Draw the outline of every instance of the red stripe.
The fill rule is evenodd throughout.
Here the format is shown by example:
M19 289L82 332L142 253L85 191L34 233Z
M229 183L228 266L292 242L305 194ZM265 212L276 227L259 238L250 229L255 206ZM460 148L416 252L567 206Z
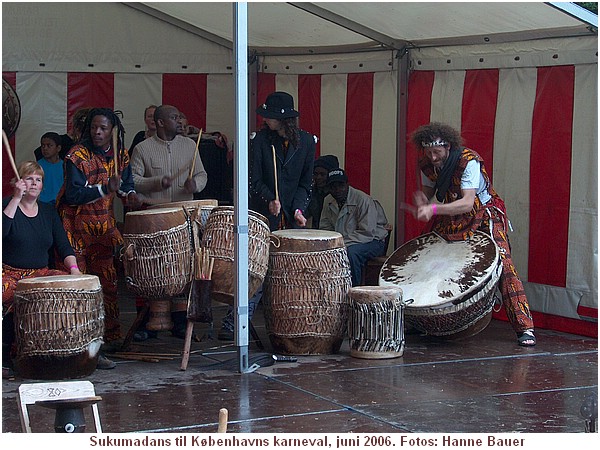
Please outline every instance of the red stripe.
M320 133L321 94L321 75L300 75L298 78L298 110L300 114L299 124L302 129L319 137ZM320 156L320 139L316 147L316 156Z
M373 92L374 73L355 73L347 76L345 154L345 169L349 179L349 183L355 188L369 194L370 190L371 152Z
M408 101L407 126L408 136L406 136L407 143L406 168L404 173L406 194L404 201L409 204L413 203L412 197L414 192L420 188L420 179L418 167L418 155L417 150L410 141L410 134L420 126L430 122L431 106L431 97L435 76L435 72L431 71L413 71L410 75L408 83ZM421 234L424 225L409 214L405 214L405 242Z
M110 73L76 73L72 72L67 74L67 117L71 118L76 111L82 107L103 108L114 108L114 74Z
M11 196L13 191L10 185L10 181L15 177L15 175L12 169L7 150L3 148L2 153L2 166L4 169L2 172L2 197ZM16 72L2 72L3 79L16 91ZM14 135L9 138L9 144L11 148L11 152L14 159L15 153L15 137ZM4 148L4 143L1 144Z
M590 318L594 318L597 319L598 315L598 309L596 308L587 307L583 306L578 306L577 311L578 315L582 317Z
M256 108L264 103L268 95L275 91L276 87L276 75L269 73L258 73L257 82ZM261 128L263 123L263 118L257 114L256 119L256 128L257 130Z
M569 66L538 68L537 88L532 121L532 138L530 162L530 198L529 263L528 281L536 283L566 287L568 236L570 201L572 142L572 128L574 97L574 66Z
M493 178L493 149L496 111L498 92L499 70L494 69L486 70L470 70L466 72L463 95L461 133L465 145L479 153L484 159L486 171Z
M207 80L207 74L164 74L162 80L162 98L163 104L175 106L179 111L184 113L188 119L188 123L206 131Z

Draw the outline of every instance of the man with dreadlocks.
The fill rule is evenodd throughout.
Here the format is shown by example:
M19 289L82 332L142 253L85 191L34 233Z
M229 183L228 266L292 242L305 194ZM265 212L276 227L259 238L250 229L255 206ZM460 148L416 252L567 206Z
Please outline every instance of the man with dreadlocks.
M80 142L70 149L65 158L65 181L57 197L57 208L70 242L75 251L79 266L82 272L98 276L102 286L105 311L105 328L104 341L108 344L121 338L117 297L117 276L114 260L115 247L123 243L122 236L117 228L113 207L115 196L122 197L130 207L137 208L139 203L134 187L128 154L124 146L124 129L119 118L110 108L93 108L88 112ZM112 133L115 126L117 133L117 148L113 147Z
M536 344L533 321L522 283L513 264L507 232L508 221L504 202L497 194L484 167L483 159L474 151L463 146L459 132L448 125L434 122L420 127L412 134L411 139L416 148L423 152L418 164L421 171L422 191L415 192L414 200L417 207L415 215L418 220L431 222L431 230L436 232L448 240L466 240L478 230L490 235L499 247L502 264L502 273L500 279L500 290L507 315L516 334L518 344L522 346L532 346ZM438 202L429 202L435 196Z

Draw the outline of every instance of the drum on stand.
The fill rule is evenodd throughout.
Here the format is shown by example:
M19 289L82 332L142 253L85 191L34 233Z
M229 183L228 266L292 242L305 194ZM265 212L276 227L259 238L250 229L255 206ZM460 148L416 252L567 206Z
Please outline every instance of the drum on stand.
M202 247L209 250L210 257L214 258L214 265L212 273L212 291L211 296L214 300L231 305L234 305L234 289L235 269L234 258L235 254L234 247L235 236L234 221L234 207L223 206L214 208L208 217L202 237ZM268 220L260 214L253 211L248 211L248 296L251 297L256 293L263 282L268 267L270 230L268 224Z
M90 375L96 368L100 347L103 341L104 329L104 310L102 289L98 277L93 275L59 275L57 276L37 277L20 280L17 284L14 297L14 310L17 354L15 362L19 375L25 378L50 380L80 378Z
M263 301L267 332L273 347L277 352L296 355L325 354L336 353L342 344L347 326L348 314L348 306L347 293L351 286L350 266L342 235L336 232L306 229L274 231L271 235L271 244L269 252L269 267L265 280L263 295Z
M348 290L349 308L348 334L350 347L350 356L366 359L381 359L401 357L404 352L405 343L403 322L404 306L402 289L396 286L354 286Z
M499 250L492 238L481 232L477 232L467 241L447 241L435 233L429 233L409 241L396 250L385 262L380 272L379 284L383 286L400 286L406 299L412 299L413 303L407 306L405 312L406 323L429 335L457 338L471 337L481 331L490 323L494 299L494 295L502 270Z
M146 329L156 331L172 329L171 314L171 298L182 294L189 285L193 278L192 263L193 253L191 224L188 216L182 207L149 209L141 211L128 212L125 217L123 236L124 241L122 259L128 289L140 296L149 299L150 314Z

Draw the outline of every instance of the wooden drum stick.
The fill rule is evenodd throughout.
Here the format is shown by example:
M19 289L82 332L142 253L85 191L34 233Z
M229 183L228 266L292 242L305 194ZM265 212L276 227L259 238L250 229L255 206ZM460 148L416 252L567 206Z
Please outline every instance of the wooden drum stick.
M274 177L275 195L275 199L279 202L278 185L277 168L275 147L273 145L271 146L272 150L273 159L274 173Z
M196 149L193 158L191 168L188 179L192 179L195 168L195 162L199 152L199 145L200 143L203 130L201 129L200 128L196 145Z
M13 157L12 152L8 138L4 130L2 130L2 134L4 146L7 152L9 160L17 180L21 180Z
M114 170L114 174L118 179L118 131L117 126L114 126L112 132L112 138L113 154Z

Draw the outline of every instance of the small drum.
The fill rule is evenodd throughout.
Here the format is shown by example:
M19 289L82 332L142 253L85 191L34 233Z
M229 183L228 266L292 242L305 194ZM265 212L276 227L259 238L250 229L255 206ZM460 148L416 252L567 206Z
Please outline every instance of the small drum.
M24 279L17 283L14 298L14 309L16 336L17 356L15 361L19 375L26 378L52 380L68 378L80 378L90 375L96 368L100 347L103 341L104 327L104 310L102 289L98 277L93 275L59 275Z
M234 276L235 272L234 253L235 232L234 227L234 207L222 206L213 209L207 220L202 238L202 247L208 249L210 257L214 258L214 265L212 273L212 291L211 296L214 300L232 305L234 304ZM267 218L253 211L248 211L248 269L249 273L248 288L248 294L250 298L256 293L263 282L268 266L269 242L270 231Z
M303 355L337 353L344 338L347 325L348 309L347 293L351 285L350 266L342 235L336 232L306 229L274 231L271 236L271 245L269 255L269 269L265 278L263 297L266 326L270 340L275 351L286 354Z
M207 220L210 213L214 208L218 206L218 200L210 199L203 199L199 200L192 200L152 205L147 209L182 208L192 217L196 217L195 222L198 227L198 234L197 232L198 240L197 245L199 245L202 233Z
M124 242L122 258L128 288L136 294L150 299L176 296L182 293L192 280L192 261L193 255L191 241L191 225L182 208L160 208L126 213L123 236Z
M401 357L403 355L405 342L403 320L404 304L402 300L402 290L395 286L355 286L348 291L349 311L348 332L351 356L366 359L381 359Z
M414 303L406 307L405 313L406 323L427 334L436 336L461 337L473 336L484 329L490 323L495 291L501 274L501 262L498 247L489 235L477 231L468 241L447 241L435 233L429 233L409 241L396 250L385 262L380 272L379 284L385 286L395 285L401 287L406 299L413 299Z

